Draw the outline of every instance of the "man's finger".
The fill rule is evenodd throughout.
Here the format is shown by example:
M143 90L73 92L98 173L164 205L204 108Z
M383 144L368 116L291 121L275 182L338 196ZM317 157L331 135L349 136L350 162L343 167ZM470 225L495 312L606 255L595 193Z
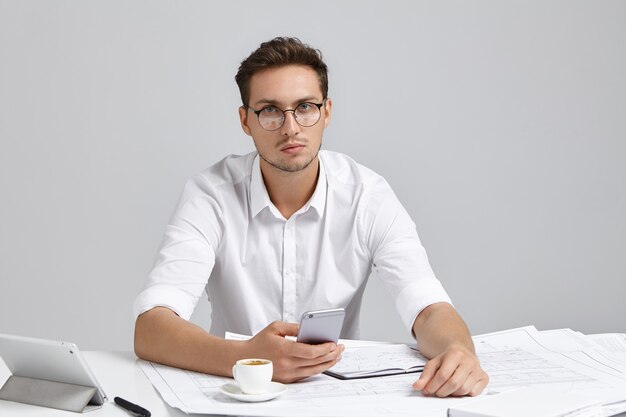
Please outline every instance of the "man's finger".
M295 323L291 323L279 321L276 321L271 323L268 327L272 333L281 336L297 336L299 329L299 325Z
M314 366L335 360L340 356L344 350L344 345L338 345L336 349L323 355L312 358L294 358L295 363L297 367L305 367Z
M274 378L276 381L286 383L291 383L323 372L335 365L338 361L342 360L340 355L332 359L315 365L298 367L292 364L286 372L275 373Z
M338 354L338 356L328 361L323 362L315 365L310 366L306 366L298 369L298 372L301 377L300 379L304 378L321 373L327 370L333 366L341 360L342 356Z
M458 367L459 363L455 361L450 361L442 360L434 376L432 376L430 380L422 390L423 394L428 395L435 393L445 384L454 373Z
M477 377L473 374L469 374L471 375L467 376L465 382L455 390L451 392L446 393L445 396L454 396L458 397L468 395L474 387L478 382ZM439 391L437 394L439 395ZM442 393L443 395L443 390Z
M419 379L413 385L413 389L422 391L424 388L430 381L435 374L440 364L440 359L435 358L428 361L421 374Z
M303 343L296 343L291 344L290 349L291 347L290 355L297 358L306 359L313 359L321 357L329 353L334 352L339 348L335 343L331 342L321 344L317 345L311 345Z
M489 380L488 376L484 372L480 372L478 377L475 373L470 374L466 382L467 383L452 394L454 396L465 396L463 395L475 396L479 394L487 385Z
M488 385L489 381L488 375L487 377L485 374L485 378L480 379L470 391L468 394L470 396L476 396L480 394L485 388Z
M434 392L439 397L446 397L452 394L460 396L465 395L469 392L470 388L474 386L475 382L473 378L469 379L471 368L468 366L461 366L463 365L457 367L453 373L441 387Z

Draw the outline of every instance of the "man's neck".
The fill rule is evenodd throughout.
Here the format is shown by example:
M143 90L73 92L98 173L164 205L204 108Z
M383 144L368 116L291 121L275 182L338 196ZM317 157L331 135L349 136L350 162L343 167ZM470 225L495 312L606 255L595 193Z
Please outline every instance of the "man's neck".
M260 161L261 171L263 179L271 201L280 212L286 220L288 219L308 202L316 188L319 171L319 157L317 157L304 169L297 172L286 172L272 166L262 159Z

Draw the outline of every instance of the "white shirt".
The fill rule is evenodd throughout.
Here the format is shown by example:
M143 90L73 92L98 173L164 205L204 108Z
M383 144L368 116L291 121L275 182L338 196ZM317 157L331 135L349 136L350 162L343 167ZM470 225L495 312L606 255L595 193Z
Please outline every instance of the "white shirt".
M184 319L189 319L199 298L206 289L212 309L211 334L223 337L225 331L254 335L275 320L298 322L304 311L342 307L347 309L342 338L358 338L359 314L365 284L372 271L380 278L394 299L398 313L409 331L421 310L435 302L450 302L449 297L433 273L412 221L386 181L379 175L342 154L326 151L319 151L320 169L316 188L310 200L287 221L271 201L264 185L256 152L241 156L229 156L189 180L167 227L163 241L145 287L135 300L134 311L136 316L156 306L168 307Z

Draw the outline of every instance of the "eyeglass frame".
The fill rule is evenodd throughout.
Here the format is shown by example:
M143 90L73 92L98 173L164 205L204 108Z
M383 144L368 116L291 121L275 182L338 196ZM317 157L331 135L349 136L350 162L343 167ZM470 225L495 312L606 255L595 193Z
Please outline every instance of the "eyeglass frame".
M321 107L326 105L327 97L322 100L322 103L317 103L306 101L297 104L296 109L289 109L281 110L278 106L269 104L265 106L258 110L255 110L251 107L246 105L245 108L253 111L257 117L257 121L262 128L267 131L274 131L278 130L283 127L286 119L286 112L292 112L293 114L294 120L299 126L304 127L311 127L316 125L321 119ZM319 112L319 116L316 122L309 126L305 126L299 123L297 118L295 114L297 107L305 103L310 104L316 106ZM274 129L266 129L260 122L259 118L262 111L268 107L274 107L283 113L283 120L280 126Z

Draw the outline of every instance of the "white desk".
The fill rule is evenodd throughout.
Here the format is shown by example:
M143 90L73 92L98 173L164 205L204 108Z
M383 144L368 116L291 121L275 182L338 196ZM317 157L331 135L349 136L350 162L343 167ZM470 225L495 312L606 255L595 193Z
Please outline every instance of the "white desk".
M113 403L113 397L119 396L133 402L137 403L150 411L154 417L169 416L179 417L186 416L191 416L169 406L165 403L137 365L134 353L130 352L118 352L88 351L83 353L96 377L99 381L109 400L102 408L83 414L89 417L127 417L132 415ZM78 417L82 414L0 400L0 417L19 417L23 416L34 417L40 416L51 417ZM8 369L0 361L0 384L4 384L9 375ZM626 412L618 416L626 417Z
M140 369L136 364L136 356L131 352L119 352L85 351L84 356L107 396L109 401L100 409L82 414L90 417L129 417L131 414L113 403L113 397L118 396L140 405L150 411L153 417L170 416L180 417L189 415L177 409L172 408L164 402ZM0 400L0 416L5 417L36 416L55 417L80 416L81 414L35 406ZM9 373L0 360L0 386L8 379Z

